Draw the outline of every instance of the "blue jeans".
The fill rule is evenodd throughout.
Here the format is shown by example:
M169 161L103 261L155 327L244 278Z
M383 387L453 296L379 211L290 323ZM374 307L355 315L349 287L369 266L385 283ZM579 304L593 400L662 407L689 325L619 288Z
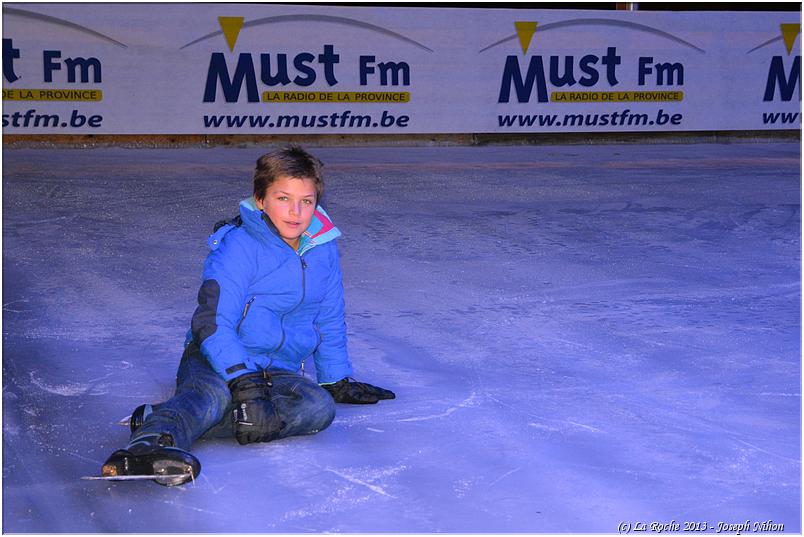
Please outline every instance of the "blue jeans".
M232 413L234 409L228 384L213 370L192 342L184 352L178 369L176 391L172 398L162 403L153 405L153 412L131 436L131 443L142 437L168 433L173 439L175 447L189 451L193 442L202 437L234 437ZM269 369L272 379L271 400L285 425L280 432L279 439L290 436L313 434L324 429L330 425L335 415L335 404L330 394L310 379L289 371Z

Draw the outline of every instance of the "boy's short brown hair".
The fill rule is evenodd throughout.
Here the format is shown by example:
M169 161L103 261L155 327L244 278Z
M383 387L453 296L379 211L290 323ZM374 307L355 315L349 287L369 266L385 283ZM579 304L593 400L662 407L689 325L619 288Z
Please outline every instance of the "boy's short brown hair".
M270 152L260 157L257 161L253 180L254 194L255 199L262 200L265 196L269 186L280 177L289 177L312 180L316 189L316 202L320 201L324 191L322 162L297 145L290 145Z

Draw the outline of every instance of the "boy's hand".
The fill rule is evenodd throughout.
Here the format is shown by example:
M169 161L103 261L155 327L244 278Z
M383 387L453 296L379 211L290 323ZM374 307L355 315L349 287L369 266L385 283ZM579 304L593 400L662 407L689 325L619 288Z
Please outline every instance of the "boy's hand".
M388 390L368 384L349 380L347 377L335 383L322 385L332 396L336 403L363 404L373 404L382 399L395 399L395 394Z
M228 382L235 408L233 414L235 436L240 445L257 442L267 442L277 438L285 424L281 419L271 401L270 389L272 385L269 375L261 373L251 373L236 378Z

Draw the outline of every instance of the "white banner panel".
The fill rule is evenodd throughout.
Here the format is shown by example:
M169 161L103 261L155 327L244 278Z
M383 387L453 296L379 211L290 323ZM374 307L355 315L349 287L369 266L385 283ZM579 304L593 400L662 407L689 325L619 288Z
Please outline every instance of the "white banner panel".
M264 4L3 4L3 133L14 134L237 134L589 132L801 129L800 13L656 12L311 6Z

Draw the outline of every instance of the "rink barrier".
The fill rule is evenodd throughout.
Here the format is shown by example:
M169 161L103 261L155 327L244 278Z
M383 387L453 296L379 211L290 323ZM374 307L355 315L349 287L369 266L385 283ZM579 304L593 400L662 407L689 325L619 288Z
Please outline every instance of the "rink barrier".
M54 147L75 148L102 147L159 148L192 147L243 147L297 143L313 147L336 146L472 146L495 145L565 145L620 144L745 143L788 141L801 141L801 131L781 130L757 131L628 132L594 133L512 133L378 135L182 135L3 135L3 149L24 148L50 148Z
M401 135L461 136L465 133L562 136L586 132L591 139L617 133L801 130L801 11L623 11L619 10L442 8L246 3L99 3L16 3L3 6L3 132L19 136L50 135L230 136L261 135L335 136L335 141Z

